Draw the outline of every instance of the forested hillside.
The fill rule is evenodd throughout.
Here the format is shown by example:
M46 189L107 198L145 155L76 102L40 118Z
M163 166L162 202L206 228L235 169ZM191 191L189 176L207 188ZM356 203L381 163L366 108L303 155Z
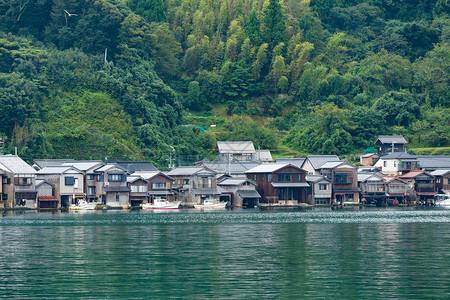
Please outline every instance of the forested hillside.
M350 154L369 148L378 134L404 134L415 147L449 146L450 140L449 76L450 64L450 4L449 0L395 1L367 0L263 0L90 0L0 0L0 131L6 153L17 146L22 156L39 158L116 159L149 159L162 165L169 156L171 147L175 147L175 154L199 154L211 157L216 140L230 139L253 140L260 148L279 149L292 153Z

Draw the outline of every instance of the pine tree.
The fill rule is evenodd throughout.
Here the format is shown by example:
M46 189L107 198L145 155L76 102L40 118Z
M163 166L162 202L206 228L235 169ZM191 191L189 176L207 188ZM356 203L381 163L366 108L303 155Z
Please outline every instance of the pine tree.
M263 33L264 41L270 45L270 49L273 49L273 47L284 40L285 24L281 6L277 0L271 0L264 12L264 28Z
M260 21L254 9L252 11L246 24L245 29L247 35L250 39L254 45L260 45L262 41L262 39L260 27Z

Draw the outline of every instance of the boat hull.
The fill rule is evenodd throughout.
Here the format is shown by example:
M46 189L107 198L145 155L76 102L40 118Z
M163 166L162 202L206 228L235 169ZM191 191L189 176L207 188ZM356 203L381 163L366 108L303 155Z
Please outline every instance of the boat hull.
M450 208L450 199L446 199L448 200L443 200L436 203L436 206L441 207Z
M161 204L151 204L145 203L142 205L142 209L145 210L174 210L179 209L179 207L181 203L181 201L175 201L173 202L168 202Z
M218 203L208 204L196 204L193 206L197 209L225 209L227 204L227 202L216 202Z
M98 203L88 203L90 204L82 205L72 205L67 209L72 210L78 211L85 210L96 210L97 204Z

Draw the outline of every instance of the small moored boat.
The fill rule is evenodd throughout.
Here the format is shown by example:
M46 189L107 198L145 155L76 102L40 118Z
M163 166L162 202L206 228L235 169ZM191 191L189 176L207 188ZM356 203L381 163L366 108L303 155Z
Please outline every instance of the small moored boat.
M221 202L214 199L205 199L202 204L196 204L193 206L197 209L224 209L226 206L228 202Z
M142 204L142 209L146 210L155 209L178 209L181 203L181 201L176 201L170 202L165 199L161 198L155 198L153 202L154 203L146 203Z
M68 209L71 210L95 210L97 206L97 203L95 202L88 202L84 200L79 200L77 204L70 205Z
M450 195L446 194L438 194L436 195L435 196L435 205L439 207L450 208Z

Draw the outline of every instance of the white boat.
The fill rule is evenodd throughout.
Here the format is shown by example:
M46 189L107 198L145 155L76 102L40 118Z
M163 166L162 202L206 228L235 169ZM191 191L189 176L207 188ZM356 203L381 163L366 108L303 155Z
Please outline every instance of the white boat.
M95 202L88 202L84 200L79 200L77 204L70 205L68 209L71 210L94 210L96 209L97 203Z
M161 198L155 198L153 202L154 203L146 203L142 204L142 209L146 210L155 209L178 209L181 203L181 201L176 201L170 202L165 199Z
M197 209L224 209L226 206L228 202L221 202L214 199L205 199L202 204L194 204L194 207Z
M439 194L435 196L435 202L436 206L441 207L450 208L450 195L444 194Z

